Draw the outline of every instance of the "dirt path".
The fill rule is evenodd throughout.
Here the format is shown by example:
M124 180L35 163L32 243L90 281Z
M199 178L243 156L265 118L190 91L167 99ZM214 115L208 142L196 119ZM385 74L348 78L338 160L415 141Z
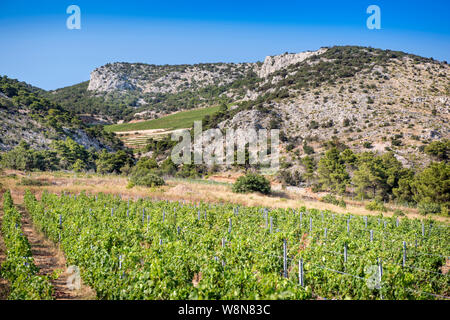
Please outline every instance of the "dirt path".
M68 278L72 275L67 272L66 261L62 252L49 240L41 233L39 232L33 227L30 216L23 206L17 206L23 215L22 222L22 227L25 235L30 243L33 256L36 265L40 270L40 274L49 276L54 288L54 297L58 300L88 300L95 299L96 296L94 291L90 288L82 283L81 284L81 288L77 290L70 290L67 284ZM56 273L60 275L54 280L52 277Z

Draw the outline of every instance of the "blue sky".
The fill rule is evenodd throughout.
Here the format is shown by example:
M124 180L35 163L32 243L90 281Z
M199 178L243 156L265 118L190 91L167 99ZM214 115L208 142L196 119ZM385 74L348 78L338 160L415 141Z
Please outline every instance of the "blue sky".
M345 45L361 45L379 48L399 50L450 62L450 0L416 1L412 0L366 1L282 1L233 1L195 1L142 1L133 0L87 1L83 0L59 1L0 0L0 75L7 75L45 89L54 89L88 80L90 71L109 62L121 61L160 64L174 64L208 62L248 62L261 61L268 55L318 49L322 46ZM67 13L66 8L72 4L78 5L81 10L81 30L70 30L66 28ZM381 8L381 30L370 30L366 28L367 7L374 4Z

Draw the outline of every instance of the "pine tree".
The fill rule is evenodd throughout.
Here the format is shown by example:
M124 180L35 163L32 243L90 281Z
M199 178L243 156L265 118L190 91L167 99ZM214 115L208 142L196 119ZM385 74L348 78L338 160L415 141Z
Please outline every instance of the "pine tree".
M328 188L335 192L337 192L341 194L345 192L346 188L350 181L349 173L346 170L345 161L341 158L340 153L337 148L334 147L329 150L326 153L320 160L318 166L318 171L319 183L321 183L323 187Z

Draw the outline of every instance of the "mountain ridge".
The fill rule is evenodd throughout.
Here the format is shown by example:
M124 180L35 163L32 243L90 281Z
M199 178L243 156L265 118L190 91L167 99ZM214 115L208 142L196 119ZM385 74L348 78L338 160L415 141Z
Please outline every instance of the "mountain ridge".
M154 119L179 111L222 105L229 105L228 111L204 118L205 128L280 128L282 136L282 149L287 162L294 163L305 155L305 150L319 154L324 150L323 145L330 140L339 140L355 150L385 152L393 150L404 164L414 165L423 161L423 145L439 139L449 138L450 71L447 63L398 51L352 46L336 46L300 53L288 53L266 57L263 62L236 64L207 64L163 66L123 63L108 64L96 69L105 72L103 80L85 82L63 89L44 93L46 97L78 115L82 114L94 118L103 118L107 122ZM96 87L106 89L105 92L88 90ZM112 89L116 84L125 90ZM113 74L110 79L106 74Z

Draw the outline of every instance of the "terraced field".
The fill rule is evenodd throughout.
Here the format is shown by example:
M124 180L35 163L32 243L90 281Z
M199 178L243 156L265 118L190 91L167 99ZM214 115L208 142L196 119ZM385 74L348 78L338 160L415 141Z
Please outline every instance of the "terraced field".
M147 140L151 138L155 140L159 140L163 138L163 137L172 133L183 129L172 130L158 129L152 130L142 130L130 132L117 132L118 137L123 141L126 146L133 148L137 148L145 146L147 144Z

